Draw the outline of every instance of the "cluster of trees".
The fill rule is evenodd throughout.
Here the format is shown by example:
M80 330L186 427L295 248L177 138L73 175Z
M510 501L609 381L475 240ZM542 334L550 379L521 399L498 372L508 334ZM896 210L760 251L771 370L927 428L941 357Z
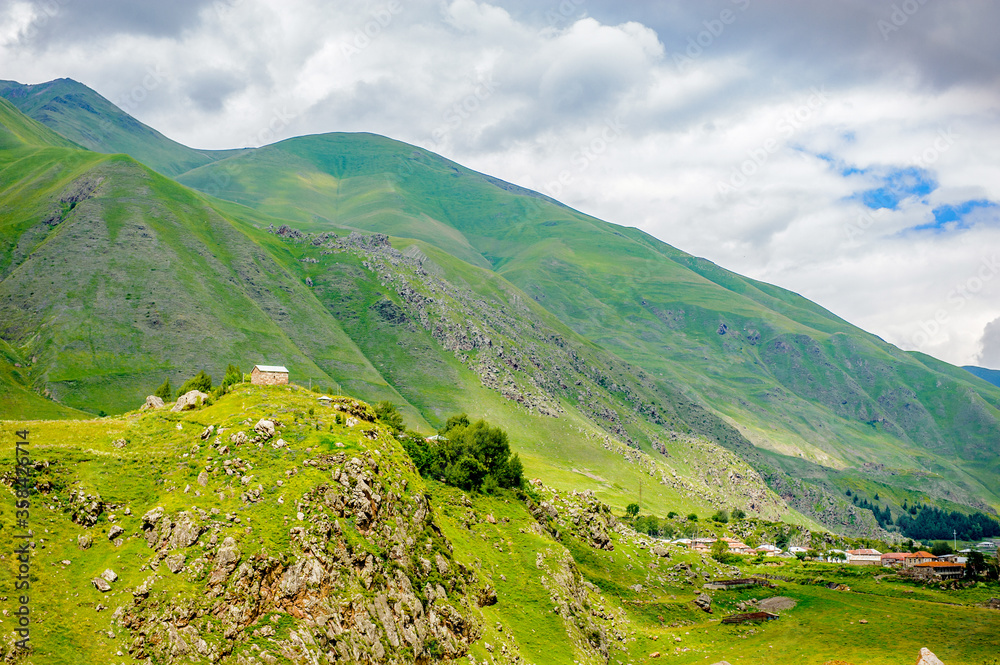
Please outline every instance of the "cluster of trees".
M181 387L174 392L168 377L157 389L153 394L166 401L172 401L184 394L193 390L198 390L208 394L213 398L218 398L230 391L232 386L244 382L244 376L239 367L229 363L222 383L213 389L212 376L203 370L183 383Z
M887 529L893 525L892 513L887 505L884 510L876 503L872 503L865 499L860 499L856 494L853 498L853 504L863 509L871 510L880 526ZM880 499L877 493L874 498L876 502ZM850 490L848 490L848 496L850 496Z
M947 512L934 507L911 505L904 501L902 508L903 512L894 520L888 506L883 508L878 505L879 495L875 494L873 503L854 494L852 500L854 505L872 512L881 527L890 530L894 527L907 538L924 541L950 539L956 537L961 540L972 541L1000 535L1000 523L984 514L976 513L967 516L956 511ZM852 496L851 490L846 491L847 496Z
M956 511L948 512L932 507L923 507L914 518L907 512L900 515L895 524L906 537L918 540L945 540L956 537L960 540L974 541L989 537L1000 536L1000 523L984 514L976 513L967 516Z
M482 420L471 422L466 414L450 417L437 436L428 440L418 435L405 435L402 440L403 445L422 476L433 478L468 491L480 491L492 493L502 488L519 488L523 486L523 466L517 454L511 454L508 437L505 431ZM390 413L385 418L393 418Z

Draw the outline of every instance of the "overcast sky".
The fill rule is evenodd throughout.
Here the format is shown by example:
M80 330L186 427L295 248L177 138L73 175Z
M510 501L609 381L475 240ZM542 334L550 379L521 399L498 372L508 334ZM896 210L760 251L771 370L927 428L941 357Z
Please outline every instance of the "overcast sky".
M746 275L794 290L902 348L921 350L951 362L1000 368L1000 39L1000 4L987 0L838 0L727 0L616 2L609 0L355 0L174 0L167 4L122 0L0 0L0 77L33 84L65 76L84 83L170 137L199 149L258 145L301 134L334 131L370 131L429 148L472 168L533 188L608 221L640 228L673 245Z

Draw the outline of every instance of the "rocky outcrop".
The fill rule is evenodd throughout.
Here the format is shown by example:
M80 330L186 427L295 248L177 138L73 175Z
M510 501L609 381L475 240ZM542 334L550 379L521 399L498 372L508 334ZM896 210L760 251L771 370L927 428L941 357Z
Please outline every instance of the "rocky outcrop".
M701 593L692 601L698 608L707 613L712 613L711 605L712 601L711 597L704 593Z
M275 655L296 662L391 662L403 650L409 655L402 660L426 664L463 657L481 632L472 610L498 602L495 589L451 557L452 548L437 526L425 496L422 492L409 493L397 462L367 452L349 456L341 453L304 459L302 466L322 472L329 479L308 489L296 499L287 497L298 517L288 528L288 547L279 552L268 551L245 532L234 528L233 516L205 519L193 510L170 516L161 506L146 512L140 522L148 544L155 552L149 566L160 570L133 591L135 604L122 611L121 623L133 633L132 657L174 664L190 658L223 659L250 636L269 636ZM170 601L173 605L165 615L154 592L160 574L176 574L202 583L203 593ZM287 634L275 632L274 621L287 614L295 619L295 628ZM225 647L201 638L211 632L225 637ZM270 427L263 425L254 429L269 433Z
M74 523L87 527L94 526L105 509L105 504L100 495L93 495L86 493L81 489L71 495L70 499L71 519Z

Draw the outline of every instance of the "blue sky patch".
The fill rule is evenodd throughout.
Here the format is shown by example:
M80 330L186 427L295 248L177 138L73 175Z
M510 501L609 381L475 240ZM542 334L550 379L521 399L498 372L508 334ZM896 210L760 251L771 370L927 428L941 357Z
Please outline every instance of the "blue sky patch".
M900 202L907 198L927 196L939 186L929 171L918 167L878 169L873 168L861 169L854 167L848 167L841 170L842 176L861 175L872 177L880 186L854 194L849 198L860 201L867 207L874 210L883 209L897 210Z
M970 200L960 203L943 205L933 209L934 222L914 227L914 230L930 230L941 232L952 230L970 229L974 222L968 218L978 210L991 210L995 212L1000 212L1000 204L984 199L976 200Z

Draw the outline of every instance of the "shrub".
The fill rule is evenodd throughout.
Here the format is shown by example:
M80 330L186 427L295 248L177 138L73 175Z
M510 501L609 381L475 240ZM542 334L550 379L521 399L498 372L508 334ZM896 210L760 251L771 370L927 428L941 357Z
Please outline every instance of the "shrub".
M687 516L687 520L693 522L694 522L698 521L698 517L696 513L692 513Z
M639 514L640 506L636 503L629 503L626 508L626 514L630 517L635 517Z
M731 516L733 520L741 520L746 518L746 513L741 509L737 508L732 511Z
M398 434L404 431L405 425L402 417L397 408L392 402L386 401L382 401L377 403L374 407L378 420L388 427L394 434Z
M712 544L710 549L712 557L718 561L723 562L728 559L729 551L729 547L727 542L718 538Z
M679 515L675 512L674 511L670 511L667 516L668 519L672 519L678 516Z
M154 395L159 397L165 401L170 401L173 396L173 391L168 377L157 389L154 393Z
M729 523L729 515L727 511L723 510L718 510L710 519L719 523Z

